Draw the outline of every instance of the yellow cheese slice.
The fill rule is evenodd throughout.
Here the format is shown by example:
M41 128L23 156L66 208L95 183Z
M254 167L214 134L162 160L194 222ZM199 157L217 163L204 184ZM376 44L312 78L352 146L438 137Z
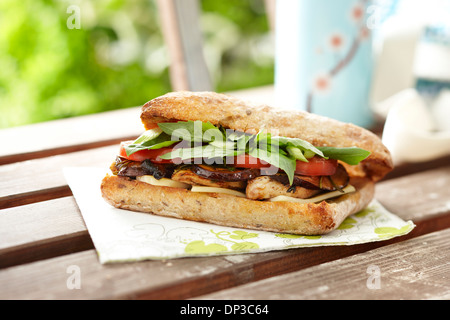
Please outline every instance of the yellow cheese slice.
M286 196L279 196L269 199L269 201L274 202L286 202L307 203L315 203L332 198L340 196L344 194L346 194L351 193L356 191L355 187L351 185L349 185L342 189L342 192L338 190L319 195L318 196L306 199L302 199Z
M195 192L214 193L220 193L227 194L240 197L246 197L246 194L235 190L224 188L213 187L201 186L192 186L191 192Z
M192 185L166 178L157 179L150 175L145 175L143 176L139 176L135 178L139 181L141 181L156 186L164 186L169 187L180 188L189 189Z

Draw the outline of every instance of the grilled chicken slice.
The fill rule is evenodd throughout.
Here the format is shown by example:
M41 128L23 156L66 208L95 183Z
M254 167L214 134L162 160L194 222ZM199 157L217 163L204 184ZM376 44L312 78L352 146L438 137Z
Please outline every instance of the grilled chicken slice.
M270 176L261 176L248 181L246 190L246 194L249 199L259 200L268 199L281 195L304 199L312 197L322 192L326 192L344 188L349 182L349 176L345 169L342 165L339 165L334 176L303 176L295 175L292 187L289 184L288 177L284 174L278 174Z
M330 176L312 176L294 175L293 185L303 187L309 189L320 189L326 191L333 191L340 188L344 188L348 184L349 180L349 176L345 168L340 164L339 164L334 175ZM269 176L274 180L275 180L289 187L289 180L287 175L283 173L280 173L275 175Z
M248 181L246 190L246 194L247 198L255 200L259 200L268 199L278 196L282 195L291 197L300 198L304 199L309 198L321 192L321 189L309 189L298 186L290 188L284 184L276 180L269 176L261 176L254 179Z

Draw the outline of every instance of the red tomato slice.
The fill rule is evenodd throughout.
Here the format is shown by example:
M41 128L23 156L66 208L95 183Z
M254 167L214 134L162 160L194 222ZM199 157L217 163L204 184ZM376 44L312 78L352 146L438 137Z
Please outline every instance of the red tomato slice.
M310 162L297 161L296 166L295 174L301 175L312 176L324 176L333 175L336 171L337 166L338 164L337 160L331 159L326 159L316 156L307 160Z
M124 147L128 144L132 143L132 141L125 141L120 144L120 150L119 154L120 156L128 159L134 161L143 161L147 159L149 159L153 162L158 163L171 163L174 161L172 160L167 160L159 158L162 155L172 151L173 147L166 147L158 149L148 150L141 150L134 153L128 156L126 152Z
M235 157L234 158L234 162L230 164L240 168L257 168L255 169L262 168L267 168L271 166L269 163L247 154L242 154Z

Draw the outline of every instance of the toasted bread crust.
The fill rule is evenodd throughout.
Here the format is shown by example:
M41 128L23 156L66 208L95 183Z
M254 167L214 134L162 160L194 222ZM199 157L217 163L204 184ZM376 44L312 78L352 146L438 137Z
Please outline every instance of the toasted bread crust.
M184 189L155 186L142 182L123 177L107 175L102 181L101 190L104 199L113 206L119 208L188 220L205 222L225 226L293 234L312 235L326 234L337 228L346 217L361 210L366 207L373 197L374 193L374 183L367 179L356 179L350 182L358 189L355 193L345 195L331 201L324 201L317 204L311 203L303 204L288 202L272 202L251 200L230 195L214 193L197 193Z
M158 122L200 120L231 129L255 134L263 130L281 136L304 139L317 146L350 147L355 146L370 151L371 155L357 166L346 166L351 176L367 177L375 181L382 179L393 167L392 159L388 150L382 143L378 136L363 128L348 123L344 123L321 116L301 111L275 109L266 105L259 105L230 96L213 92L172 92L147 102L142 108L141 119L146 129Z

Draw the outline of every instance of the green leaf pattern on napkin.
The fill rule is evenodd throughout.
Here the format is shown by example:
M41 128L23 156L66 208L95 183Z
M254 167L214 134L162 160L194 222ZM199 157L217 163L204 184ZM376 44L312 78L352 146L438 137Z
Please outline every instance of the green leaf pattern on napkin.
M400 228L390 227L383 227L377 228L373 231L377 234L378 234L379 238L382 239L386 238L387 239L404 234L406 232L408 232L408 226L404 226Z
M196 240L187 244L185 250L186 253L194 254L199 253L216 253L226 251L229 249L225 246L220 244L216 244L214 243L206 245L204 241L200 240Z
M365 209L345 219L337 229L329 234L325 235L316 235L308 236L304 235L257 232L250 230L245 231L229 229L225 230L219 229L210 229L208 238L209 244L202 240L194 240L186 244L185 253L192 255L202 255L247 252L257 252L266 249L265 239L269 234L273 243L273 249L283 249L297 247L319 246L326 245L345 245L376 241L385 240L404 235L410 232L414 227L413 222L405 222L396 216L391 214L384 209L378 202L374 201ZM279 239L282 243L277 243L275 239ZM250 239L255 239L252 241L247 241Z
M232 232L224 231L220 231L216 232L211 229L210 232L216 236L216 238L222 241L231 245L230 248L223 244L213 243L206 245L203 240L198 240L192 241L187 244L185 248L186 253L194 254L217 253L224 252L229 250L236 251L246 251L255 249L259 249L259 245L257 243L245 241L248 239L258 237L257 233L250 232L238 230Z
M127 215L136 214L136 219L141 222L130 226L124 231L125 238L108 242L104 245L97 245L97 250L102 262L136 261L150 259L165 259L185 257L220 255L252 253L306 247L348 245L386 240L407 234L416 226L410 221L405 221L389 212L375 200L367 208L345 219L337 229L326 235L305 235L285 234L251 230L245 230L176 219L169 219L152 215L126 212Z

